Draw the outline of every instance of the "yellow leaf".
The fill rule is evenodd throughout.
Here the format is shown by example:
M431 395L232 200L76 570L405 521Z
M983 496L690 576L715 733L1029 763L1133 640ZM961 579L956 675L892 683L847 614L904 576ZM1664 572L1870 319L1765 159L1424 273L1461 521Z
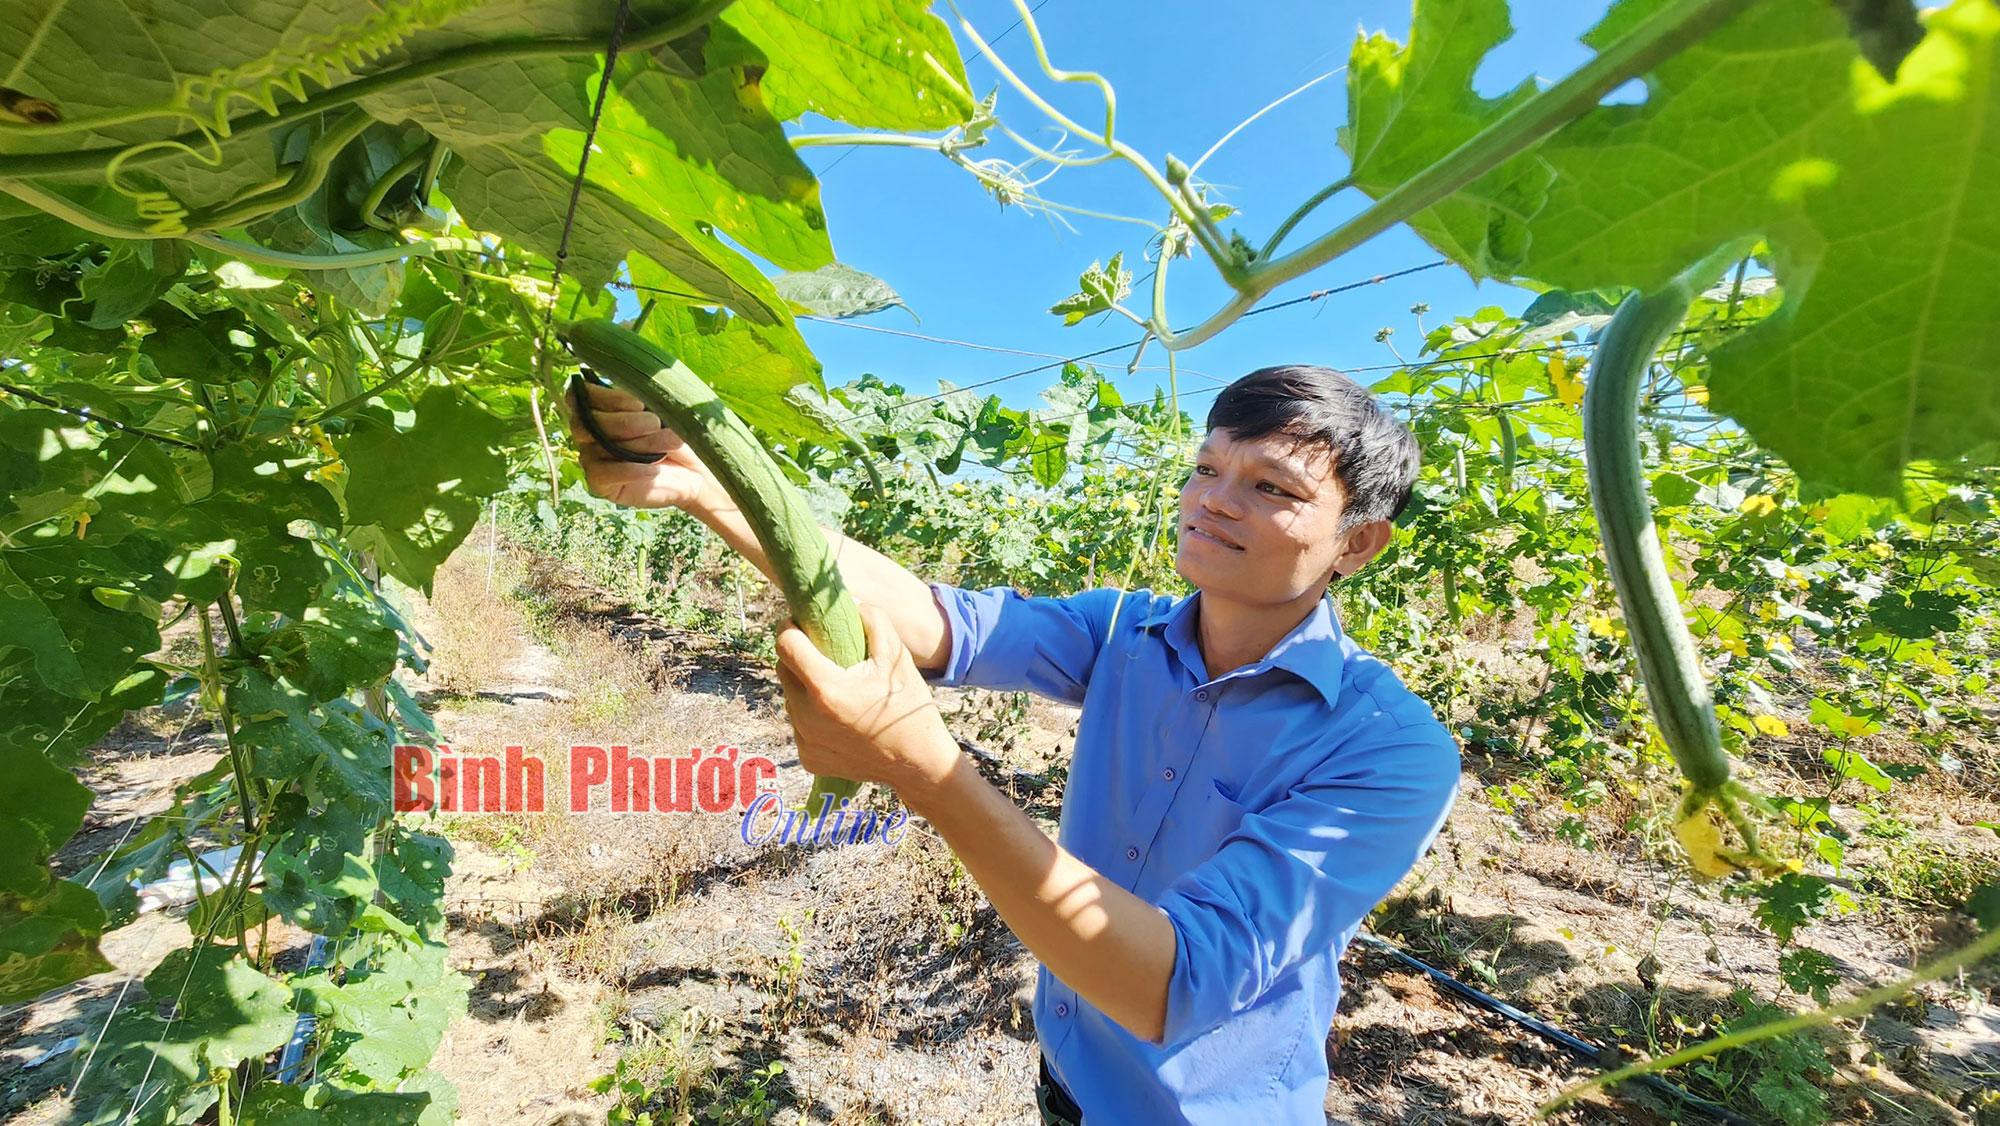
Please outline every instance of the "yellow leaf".
M1766 714L1753 715L1752 722L1760 733L1767 736L1778 738L1788 737L1789 730L1786 724L1776 717Z
M1550 355L1547 365L1548 373L1557 398L1563 405L1578 406L1582 402L1584 391L1583 381L1571 375L1568 370L1565 353L1557 352Z
M1559 934L1566 940L1574 940L1576 936L1570 927L1566 926L1559 928Z

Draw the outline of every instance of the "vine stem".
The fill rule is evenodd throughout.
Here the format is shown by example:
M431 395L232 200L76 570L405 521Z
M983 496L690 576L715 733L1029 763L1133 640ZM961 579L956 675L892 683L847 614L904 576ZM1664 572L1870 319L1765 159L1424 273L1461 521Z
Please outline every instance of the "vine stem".
M1057 82L1085 82L1096 86L1106 101L1105 124L1101 135L1092 132L1057 109L1015 73L961 13L958 20L961 30L1006 82L1048 118L1071 133L1089 137L1139 172L1191 230L1198 228L1199 220L1165 176L1142 154L1115 136L1115 94L1107 80L1092 72L1068 72L1052 66L1038 26L1023 0L1014 0L1024 27L1033 43L1044 73ZM1227 278L1235 277L1242 271L1226 256L1214 259L1216 267Z
M394 262L414 257L433 257L442 252L455 251L484 252L486 248L479 240L441 237L417 241L397 246L329 255L314 255L281 251L209 233L190 233L172 237L232 256L243 262L303 270L351 269ZM0 190L57 218L102 237L132 241L158 241L162 235L118 222L89 210L65 198L19 181L0 180Z
M1170 350L1186 349L1206 341L1231 324L1272 289L1320 267L1392 227L1411 218L1539 142L1594 107L1612 90L1658 66L1749 7L1753 0L1686 0L1659 12L1559 82L1521 104L1433 164L1381 196L1374 204L1327 234L1295 252L1243 272L1236 296L1209 318L1186 332L1174 333L1156 309L1153 330Z
M193 225L204 231L237 228L290 207L310 197L325 180L336 156L375 122L374 118L362 109L351 109L308 145L305 156L290 177L279 187L269 192L236 202L213 215L192 217Z
M1267 261L1272 257L1287 235L1313 211L1329 199L1352 186L1352 177L1343 177L1318 191L1283 221L1279 227L1269 238L1258 254L1258 261Z
M226 697L226 690L221 682L212 626L205 611L197 615L204 652L203 679L204 687L222 722L234 779L236 784L246 835L254 838L257 831L255 811L249 788L249 766L236 739L232 716ZM251 846L247 839L244 846L247 851Z
M1977 940L1914 971L1899 980L1872 989L1838 1005L1828 1006L1803 1014L1727 1034L1666 1056L1639 1062L1596 1077L1565 1090L1537 1109L1537 1118L1544 1117L1591 1092L1644 1074L1650 1074L1752 1043L1817 1027L1838 1020L1863 1015L1895 997L2000 953L2000 927L1994 927Z
M259 132L416 81L478 64L536 57L558 57L602 53L604 40L594 38L514 39L462 47L392 70L360 78L289 106L273 114L253 114L230 121L221 136L238 137ZM120 145L70 152L0 156L0 179L102 170L130 147ZM629 51L660 47L709 23L730 6L733 0L705 0L691 10L659 26L626 36L625 46ZM212 139L207 131L196 128L154 144L191 146ZM47 127L0 122L0 135L48 135ZM135 155L127 165L137 166L172 157L183 149L165 148Z

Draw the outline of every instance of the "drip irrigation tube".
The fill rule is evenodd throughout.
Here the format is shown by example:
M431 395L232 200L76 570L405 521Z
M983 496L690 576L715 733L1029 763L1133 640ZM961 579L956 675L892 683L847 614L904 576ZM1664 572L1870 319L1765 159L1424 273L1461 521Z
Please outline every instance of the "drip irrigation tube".
M1411 955L1384 939L1366 932L1359 932L1354 941L1370 949L1378 951L1426 975L1441 988L1465 1001L1498 1014L1601 1069L1611 1056L1608 1050L1558 1028L1482 991ZM1757 1126L1753 1122L1717 1103L1700 1097L1656 1076L1643 1074L1627 1081L1668 1097L1729 1126Z

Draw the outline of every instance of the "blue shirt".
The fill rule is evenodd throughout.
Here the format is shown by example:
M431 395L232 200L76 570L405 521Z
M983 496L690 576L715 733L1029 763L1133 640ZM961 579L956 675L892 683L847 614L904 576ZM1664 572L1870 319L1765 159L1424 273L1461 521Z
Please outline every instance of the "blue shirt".
M950 655L932 684L1033 691L1083 708L1057 835L1061 847L1165 913L1178 938L1161 1045L1139 1040L1042 967L1032 1008L1041 1050L1090 1123L1323 1123L1328 1074L1324 1048L1340 993L1338 959L1366 916L1426 851L1455 799L1460 753L1450 733L1389 669L1343 634L1328 597L1260 660L1213 679L1204 667L1195 632L1200 593L1185 597L1103 588L1066 598L1026 597L1008 588L969 591L934 583L930 587L951 628Z

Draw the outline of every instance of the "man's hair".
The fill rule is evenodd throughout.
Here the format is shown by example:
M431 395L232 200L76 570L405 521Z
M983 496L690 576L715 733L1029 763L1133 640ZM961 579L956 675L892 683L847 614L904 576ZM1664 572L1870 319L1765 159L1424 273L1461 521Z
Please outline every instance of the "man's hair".
M1332 455L1335 474L1345 490L1345 505L1340 523L1341 530L1372 520L1394 520L1406 506L1418 474L1421 454L1415 438L1358 383L1338 371L1314 365L1281 365L1258 369L1230 383L1214 401L1207 417L1208 429L1225 428L1235 440L1251 440L1278 433L1292 437L1302 446L1320 446Z

